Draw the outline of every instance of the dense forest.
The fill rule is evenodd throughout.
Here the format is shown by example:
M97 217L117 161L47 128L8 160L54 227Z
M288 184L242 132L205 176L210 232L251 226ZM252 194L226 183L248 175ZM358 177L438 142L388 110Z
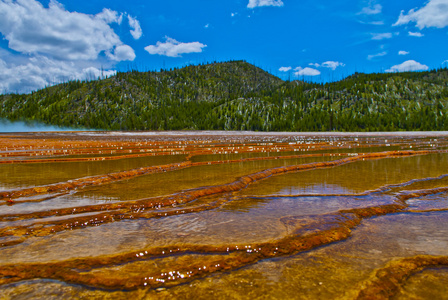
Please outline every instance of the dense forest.
M14 94L0 95L0 119L35 121L61 126L110 130L233 130L276 131L387 131L410 130L448 130L448 68L424 72L365 74L356 73L340 81L322 84L299 81L284 81L244 61L220 62L157 72L120 72L109 78L92 81L72 81L43 89L29 94Z

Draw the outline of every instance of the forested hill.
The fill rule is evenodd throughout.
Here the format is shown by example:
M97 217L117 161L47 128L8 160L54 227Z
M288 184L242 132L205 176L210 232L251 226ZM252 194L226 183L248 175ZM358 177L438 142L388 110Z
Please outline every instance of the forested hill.
M231 130L288 131L367 131L412 130L448 130L448 69L441 69L436 71L383 74L355 74L338 82L323 84L316 84L297 81L284 81L246 62L240 61L231 61L157 72L136 72L118 73L111 78L86 82L74 81L46 88L30 94L19 95L13 94L0 96L0 117L12 120L35 120L54 125L119 130L177 130L181 129L208 130L214 129Z

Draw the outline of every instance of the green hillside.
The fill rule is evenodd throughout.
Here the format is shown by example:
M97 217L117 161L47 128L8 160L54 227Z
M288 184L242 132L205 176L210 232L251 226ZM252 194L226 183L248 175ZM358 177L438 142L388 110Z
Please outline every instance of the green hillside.
M13 94L0 96L0 117L12 120L34 120L54 125L119 130L170 130L191 129L200 130L211 129L234 130L285 131L373 131L406 130L448 130L448 69L442 69L435 71L386 74L355 74L338 82L323 84L284 81L246 62L234 61L195 66L159 72L133 72L121 73L106 79L87 82L74 81L46 88L30 94L18 95Z

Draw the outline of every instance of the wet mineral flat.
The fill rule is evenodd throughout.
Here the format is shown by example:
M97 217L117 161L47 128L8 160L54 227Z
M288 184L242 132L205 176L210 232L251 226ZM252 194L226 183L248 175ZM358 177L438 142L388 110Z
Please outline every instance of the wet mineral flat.
M42 133L0 134L0 299L92 298L101 299L236 298L279 299L446 299L448 260L448 133L437 132L346 134L219 132L56 132Z

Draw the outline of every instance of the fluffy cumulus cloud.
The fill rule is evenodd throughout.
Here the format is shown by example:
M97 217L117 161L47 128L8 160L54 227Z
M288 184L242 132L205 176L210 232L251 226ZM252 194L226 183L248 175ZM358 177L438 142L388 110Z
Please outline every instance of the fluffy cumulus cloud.
M417 27L421 29L428 27L444 28L444 27L448 26L448 0L429 0L423 8L417 9L412 9L407 12L401 11L400 15L397 21L393 26L405 25L411 22L415 22Z
M403 51L399 51L398 54L399 55L404 55L402 56L407 55L410 53L406 51L401 50Z
M424 71L429 69L428 66L422 64L414 60L410 60L406 61L401 64L392 66L391 68L386 70L386 72L398 72L417 71Z
M345 64L340 62L334 61L327 61L323 63L322 62L322 67L329 68L333 70L334 70L338 67L344 67L345 65Z
M303 68L302 67L298 67L294 69L297 72L293 73L297 76L317 76L321 74L321 73L319 70L307 67Z
M201 53L207 45L197 42L183 43L169 37L166 37L166 41L163 43L159 41L154 45L150 45L144 48L149 54L156 54L171 57L181 57L182 54L195 53Z
M135 18L129 15L128 14L128 19L129 25L132 29L130 32L134 39L137 40L142 36L142 30L139 21Z
M249 0L249 2L247 6L248 8L252 8L266 6L273 6L280 7L284 5L284 3L280 0Z
M55 0L50 1L49 7L45 8L41 3L35 0L22 0L18 1L0 1L0 31L8 42L9 48L22 53L45 55L64 60L94 60L102 52L114 56L113 50L123 44L118 36L109 25L113 23L117 23L120 19L117 13L106 9L96 15L90 15L67 11Z
M7 63L0 58L0 93L16 92L21 93L25 93L42 88L46 86L70 80L91 80L99 78L104 78L115 75L116 71L112 70L102 70L100 65L96 67L86 64L81 64L72 62L60 61L43 56L36 56L27 59L19 64Z
M113 53L107 53L108 58L109 58L115 61L132 61L134 60L136 56L134 51L130 46L126 45L120 45L116 47L115 47L113 51Z
M281 67L280 66L279 71L283 72L287 72L291 70L293 68L289 66L290 67Z
M122 20L122 14L118 14L118 12L105 8L102 12L96 15L97 18L103 20L108 24L116 23L121 24ZM57 2L51 2L50 5L52 4L56 4L57 6Z
M134 49L122 42L111 26L113 24L121 24L124 15L109 9L103 9L100 13L93 15L67 11L62 5L55 0L50 0L48 7L44 7L38 0L0 0L0 32L9 49L0 56L3 62L0 71L0 75L2 79L1 88L3 92L14 91L23 92L71 79L80 79L88 74L97 76L101 65L111 66L116 62L135 59ZM108 76L114 71L107 71Z

